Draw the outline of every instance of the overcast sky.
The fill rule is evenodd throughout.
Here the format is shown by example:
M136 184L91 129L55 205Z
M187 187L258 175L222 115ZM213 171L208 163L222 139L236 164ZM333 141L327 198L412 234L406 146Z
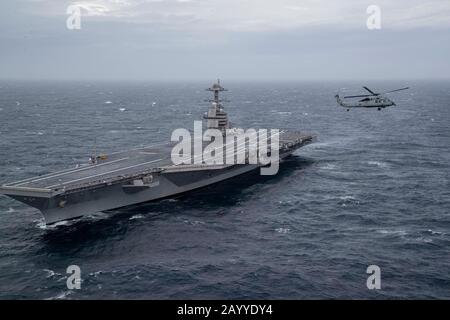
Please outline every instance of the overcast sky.
M266 0L107 0L77 1L55 0L0 0L0 79L58 79L163 80L204 80L219 77L232 80L313 80L346 79L450 79L450 0L431 0L427 1L409 0ZM67 7L75 4L81 8L81 30L70 30L66 27ZM369 5L378 5L381 10L381 30L369 30L365 24L369 14L365 11Z

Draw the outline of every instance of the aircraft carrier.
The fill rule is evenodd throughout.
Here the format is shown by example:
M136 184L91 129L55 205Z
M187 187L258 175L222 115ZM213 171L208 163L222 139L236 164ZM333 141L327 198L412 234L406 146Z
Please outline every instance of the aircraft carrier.
M170 142L109 154L92 155L90 162L77 167L53 173L30 178L12 183L3 184L0 188L0 193L8 196L40 210L44 217L47 224L91 214L169 197L217 183L262 167L262 164L208 164L204 162L200 163L174 164L171 158L171 153L175 143ZM218 93L225 90L219 81L206 90L213 92L214 98L210 100L211 104L208 111L204 117L208 129L219 129L225 132L230 130L228 118ZM314 136L295 131L279 130L279 161L291 154L297 149L314 141Z

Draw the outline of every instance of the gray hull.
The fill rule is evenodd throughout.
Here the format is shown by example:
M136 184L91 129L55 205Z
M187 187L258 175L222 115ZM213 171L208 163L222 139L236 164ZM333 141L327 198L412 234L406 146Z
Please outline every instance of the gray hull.
M126 190L120 185L109 186L99 189L76 194L66 197L65 201L73 204L62 207L57 206L60 200L57 198L53 199L53 204L46 209L41 210L48 224L98 212L124 207L141 203L165 198L173 196L210 185L248 172L258 168L254 165L249 165L245 166L237 166L231 169L192 171L184 173L168 173L159 175L156 181L152 186L136 190ZM184 182L191 182L186 184Z

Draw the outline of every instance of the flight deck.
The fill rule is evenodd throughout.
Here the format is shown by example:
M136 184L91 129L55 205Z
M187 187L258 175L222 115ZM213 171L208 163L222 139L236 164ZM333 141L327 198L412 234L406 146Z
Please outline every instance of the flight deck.
M4 185L7 187L36 188L47 189L56 191L62 189L71 189L79 186L90 185L96 182L103 183L112 179L121 177L122 178L131 177L137 173L169 165L172 163L170 157L170 151L173 145L169 143L159 145L144 147L128 151L119 152L107 155L105 160L97 159L96 164L88 163L72 169L65 170Z

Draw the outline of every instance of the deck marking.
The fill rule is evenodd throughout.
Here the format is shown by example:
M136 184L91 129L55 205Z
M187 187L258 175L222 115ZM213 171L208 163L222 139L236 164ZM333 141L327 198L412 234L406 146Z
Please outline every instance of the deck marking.
M169 144L166 142L164 143L159 143L151 145L146 146L138 147L131 149L123 151L119 151L111 153L109 154L115 154L124 153L132 151L134 151L142 149L154 147Z
M154 160L142 163L118 169L94 175L73 180L59 184L54 185L46 187L50 189L55 187L57 186L66 185L75 182L85 180L96 177L101 176L120 171L122 171L136 167L142 166L148 164L161 161L163 158L159 159Z
M89 169L94 168L95 168L109 164L114 163L128 159L128 156L127 158L123 158L111 161L93 166L87 166L77 169L69 171L65 171L57 174L39 178L37 179L22 183L14 185L15 186L19 186L24 184L31 183L43 180L50 179L56 177L73 173Z
M243 143L239 144L236 144L236 147L234 155L242 154L243 152L242 151L246 152L246 147L247 139L245 139ZM217 154L223 156L224 154L224 150L228 144L229 145L234 144L234 138L233 141L228 143L225 143L223 146L212 149L215 151L218 150ZM284 133L284 130L274 134L270 133L270 140L273 136L274 137L283 133ZM265 142L269 140L269 137L265 138L264 138L259 142ZM201 155L197 155L193 157L193 160L200 157L201 156L203 156L203 152ZM213 159L215 158L213 157L207 157L206 160ZM206 158L204 158L202 162L204 162ZM258 133L256 133L257 137L258 139ZM244 146L243 148L240 146Z
M154 155L159 153L153 152L149 152L141 151L140 154Z
M21 180L5 184L5 186L16 186L21 184L28 183L37 178L46 178L55 174L67 172L71 171L78 168L72 168L70 169L66 169L58 171L45 174L28 178ZM81 165L83 168L89 166L87 165Z
M108 154L110 155L129 152L142 149L154 147L164 145L169 145L169 143L165 142L163 143L159 143L151 145L139 147L134 148L129 150L113 152ZM25 179L5 184L5 186L18 186L27 183L34 182L36 177L31 177ZM74 172L73 169L65 169L63 170L49 173L39 176L38 176L40 180L39 181L43 178L47 178L56 174L62 174L72 172ZM84 164L83 166L82 164L83 168L85 168ZM111 163L113 162L109 162L107 163ZM87 165L86 168L88 168ZM91 167L90 165L89 168Z

